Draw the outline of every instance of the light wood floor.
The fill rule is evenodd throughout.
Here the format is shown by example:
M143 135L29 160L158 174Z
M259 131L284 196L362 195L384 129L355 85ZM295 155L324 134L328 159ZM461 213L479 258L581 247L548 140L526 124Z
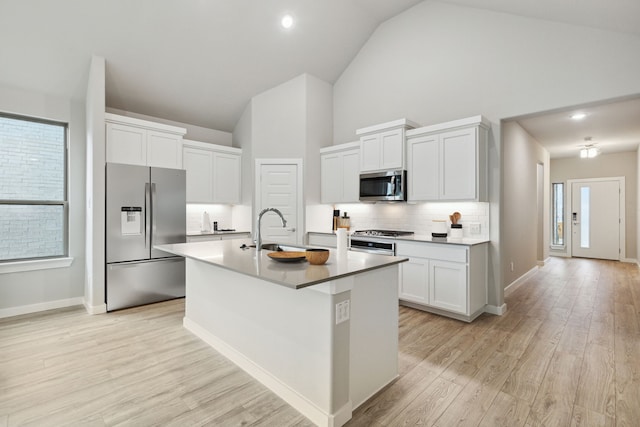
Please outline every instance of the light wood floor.
M635 265L614 262L556 258L506 298L508 312L503 316L482 315L472 325L402 307L400 311L400 378L356 410L349 426L400 426L405 425L444 426L640 426L640 273ZM131 425L310 426L310 422L182 327L183 300L169 302L92 317L79 307L0 320L0 426Z

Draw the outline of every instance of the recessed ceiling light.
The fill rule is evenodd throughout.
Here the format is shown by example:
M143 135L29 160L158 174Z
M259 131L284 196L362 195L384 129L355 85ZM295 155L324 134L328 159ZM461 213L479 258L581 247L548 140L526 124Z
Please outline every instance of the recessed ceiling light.
M292 16L288 14L282 17L281 24L284 29L290 29L293 25L294 21Z
M571 119L576 120L581 120L585 118L586 116L586 114L584 113L576 113L571 116Z

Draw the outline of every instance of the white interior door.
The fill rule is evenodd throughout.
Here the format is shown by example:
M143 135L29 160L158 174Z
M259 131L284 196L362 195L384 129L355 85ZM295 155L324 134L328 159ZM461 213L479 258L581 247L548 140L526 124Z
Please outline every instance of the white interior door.
M301 165L289 163L285 164L267 163L258 163L259 173L259 199L257 204L256 215L265 208L276 208L283 214L287 222L287 227L283 228L281 218L273 212L267 212L262 219L261 231L262 241L267 242L288 243L293 244L302 242L299 238L301 232L299 224L301 213L301 196L299 192L303 182L299 182Z
M620 260L620 228L621 224L620 209L620 182L617 180L603 181L584 181L572 183L571 212L572 236L572 255L579 257Z

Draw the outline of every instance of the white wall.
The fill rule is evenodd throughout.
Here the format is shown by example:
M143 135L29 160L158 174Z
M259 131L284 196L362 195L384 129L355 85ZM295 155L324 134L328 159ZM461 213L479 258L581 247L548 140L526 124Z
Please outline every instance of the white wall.
M640 174L636 168L637 177L636 186L636 259L638 264L640 265ZM640 147L639 145L636 155L636 167L640 167Z
M515 121L503 122L502 129L503 167L504 175L509 178L503 184L503 202L501 208L501 234L506 237L502 239L502 271L505 287L537 266L538 261L543 261L549 256L549 180L550 160L549 153ZM543 204L544 220L541 228L537 228L538 220L538 179L537 164L542 164L544 169L543 190ZM513 262L513 271L510 270Z
M565 188L568 179L578 179L612 177L625 176L625 217L626 223L625 246L625 255L627 259L638 259L637 244L637 223L638 165L636 152L621 153L603 154L591 159L582 159L578 157L563 158L551 160L551 182L565 182ZM569 212L565 212L565 224L569 223ZM552 254L565 255L566 251L553 251ZM568 232L569 228L567 226L564 233ZM570 203L565 200L566 206Z
M501 173L500 121L506 118L578 104L640 93L640 38L630 35L528 18L430 1L425 1L380 26L334 85L334 144L352 141L356 129L402 117L427 125L479 114L485 115L493 124L489 141L491 221L491 257L489 302L494 305L502 305L504 285L500 265L501 238L510 241L511 236L499 234L500 215L499 204L503 201L501 183L512 178Z
M0 86L0 111L15 114L49 119L69 123L68 180L69 224L69 256L75 258L70 267L4 274L0 274L0 318L3 314L11 315L82 303L85 261L84 241L85 169L85 139L84 112L82 103L73 100L6 86Z

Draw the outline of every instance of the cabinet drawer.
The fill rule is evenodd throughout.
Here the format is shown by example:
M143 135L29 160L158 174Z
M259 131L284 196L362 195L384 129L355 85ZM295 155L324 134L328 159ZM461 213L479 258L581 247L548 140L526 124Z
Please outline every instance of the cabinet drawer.
M396 245L397 256L417 257L454 262L467 263L468 259L468 247L443 244L408 242L398 241Z

